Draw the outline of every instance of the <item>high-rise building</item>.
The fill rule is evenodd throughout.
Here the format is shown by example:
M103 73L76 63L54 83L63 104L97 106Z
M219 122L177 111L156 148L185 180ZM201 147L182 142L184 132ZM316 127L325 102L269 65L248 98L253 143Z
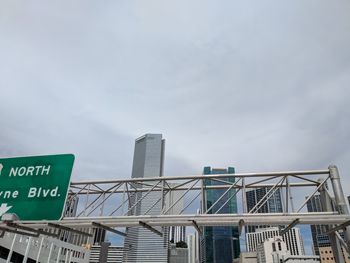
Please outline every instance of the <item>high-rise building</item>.
M266 202L259 208L259 206L256 207L256 206L261 199L269 192L271 188L269 187L264 187L262 188L258 188L246 191L247 208L248 212L252 210L254 207L258 208L260 209L257 209L256 213L282 213L283 211L280 189L276 189L276 190ZM265 228L269 226L267 225L264 225L260 226L247 226L246 228L246 232L248 233L253 232L258 228Z
M232 262L234 259L239 257L240 251L240 247L238 227L226 226L217 226L213 227L204 227L205 261L207 263L221 263ZM207 189L205 192L204 209L210 214L218 213L220 214L237 213L237 200L235 196L236 190L234 189L229 191L219 200L220 197L224 194L227 189ZM235 170L232 166L227 169L211 169L211 167L204 167L204 175L234 173ZM207 179L209 180L204 180L205 186L226 184L228 183ZM231 183L235 183L235 177L221 179ZM212 206L216 201L217 203L212 208Z
M326 233L327 231L326 226L320 225L310 225L313 243L313 249L315 254L320 256L321 263L330 263L335 262L335 258L334 258L329 237ZM321 201L321 197L318 193L309 199L307 203L307 208L308 212L322 212L323 210ZM342 251L342 255L345 262L350 262L350 260L346 251ZM343 232L339 234L343 237L344 233ZM334 206L332 210L335 210Z
M170 242L176 244L178 242L186 242L186 227L184 226L171 226L170 229L169 234L169 238Z
M174 244L170 244L169 253L169 263L188 263L188 248L182 247L178 247Z
M276 236L271 238L267 238L264 242L260 243L259 244L257 248L257 254L258 262L261 263L277 263L284 262L283 257L289 256L289 252L285 243L280 236Z
M320 247L329 247L330 245L330 241L328 235L325 235L326 230L324 226L320 225L310 225L313 243L313 248L314 252L316 255L320 255L319 248ZM308 200L307 204L307 208L308 212L322 212L321 198L319 194L313 196Z
M168 228L164 227L154 227L159 231L163 233L162 237L149 230L144 228L130 227L126 229L126 237L124 243L124 249L123 262L142 263L153 262L151 263L161 262L166 263L168 259ZM147 134L135 140L135 146L132 171L132 178L142 178L161 177L163 174L165 140L163 140L161 134ZM157 215L161 214L163 203L157 202L161 197L161 191L155 191L147 193L147 191L139 191L131 197L131 201L129 207L129 215L143 215L147 212L147 215ZM139 186L139 188L151 188L147 186Z
M336 263L335 256L334 256L332 248L329 246L325 247L319 247L320 257L320 259L321 263ZM347 251L342 248L342 254L345 263L349 263L350 262L350 258L348 253L347 252Z
M199 244L198 233L196 232L193 234L191 234L187 235L188 256L188 263L199 263Z
M164 210L169 212L166 213L169 215L177 215L181 214L183 209L184 209L184 200L183 195L185 191L186 190L174 190L165 195L165 205ZM184 226L171 226L170 228L169 235L169 239L171 243L176 243L181 241L186 242L186 227ZM168 183L169 186L174 188L179 184L172 183Z
M257 263L282 263L280 262L289 263L316 263L320 262L320 258L317 256L293 255L291 255L288 249L286 244L281 236L275 236L271 238L267 238L264 242L258 244L257 251Z
M256 229L256 231L251 233L247 233L246 236L247 249L249 252L253 252L257 251L258 246L262 243L269 238L273 238L280 235L279 227L272 227L264 229L262 228ZM300 233L300 229L295 227L289 231L285 233L282 237L283 240L286 244L287 248L291 255L302 256L300 255L305 255L304 245L302 237Z

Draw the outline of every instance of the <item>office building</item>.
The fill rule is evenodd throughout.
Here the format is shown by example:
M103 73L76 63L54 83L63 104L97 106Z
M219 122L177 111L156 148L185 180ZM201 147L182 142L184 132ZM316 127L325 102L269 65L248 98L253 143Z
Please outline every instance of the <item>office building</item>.
M313 243L313 248L315 255L320 255L319 249L319 245L326 247L330 246L330 242L328 236L324 235L325 231L325 228L321 225L310 225ZM307 208L308 212L322 212L321 199L319 194L313 196L308 200L307 204Z
M163 233L162 237L149 230L144 228L133 227L129 227L125 230L127 235L124 242L124 249L123 262L144 263L148 262L153 263L161 262L166 263L168 260L168 228L164 227L154 227L159 231ZM163 140L161 134L147 134L135 140L135 146L132 171L132 178L140 178L161 177L163 174L164 154L165 140ZM146 192L138 192L132 196L129 207L132 208L128 215L144 215L147 211L147 215L160 215L162 208L162 202L155 203L161 198L161 191L154 191L147 194L147 190ZM150 186L137 186L140 188L145 188L150 189Z
M264 196L268 193L271 188L269 187L264 187L262 188L258 188L246 191L247 208L247 212L251 211L255 207L260 209L257 209L256 213L282 213L283 211L281 195L280 189L276 189L276 190L266 202L259 208L260 205L256 207L256 206L260 200L262 200ZM266 228L270 226L266 225L263 225L261 226L248 226L245 228L247 233L253 232L258 228ZM271 193L274 191L273 189Z
M329 238L329 236L325 234L327 231L326 227L321 225L310 225L313 242L313 248L316 255L320 255L319 251L321 247L329 247L331 246ZM319 194L313 196L308 200L307 204L307 208L308 212L321 212L323 211L321 202L321 198ZM334 207L333 210L335 210Z
M281 239L283 238L279 236L275 236L271 238L268 238L261 243L258 244L257 251L257 255L258 263L279 263L284 261L281 259L289 254L289 252L287 249L286 243Z
M191 234L187 235L188 256L188 263L199 263L199 244L198 233L196 232L193 234Z
M293 255L291 255L289 250L287 249L287 245L281 236L275 236L271 238L267 238L264 242L258 244L257 251L257 262L260 263L316 263L320 262L320 258L317 256Z
M188 248L178 247L177 248L175 244L170 244L169 253L169 263L188 263Z
M320 258L320 262L323 263L336 263L332 248L329 246L325 247L319 247ZM342 249L342 252L344 260L345 263L350 263L350 260L349 255L346 250Z
M256 228L256 232L250 233L246 233L246 239L247 251L252 252L257 251L258 246L266 240L270 238L273 238L280 235L278 227L270 227L272 228L261 229L263 228L257 229ZM292 256L293 255L300 256L305 254L304 245L300 232L299 228L295 227L282 236L282 240L286 243L286 247Z
M310 225L313 242L313 249L315 254L320 256L321 263L331 263L335 262L335 258L334 258L329 237L326 233L327 231L326 227L321 225ZM307 204L307 208L308 212L321 212L323 211L321 202L321 198L319 194L313 196L308 200ZM350 263L349 255L346 251L342 250L342 254L345 262ZM340 235L344 238L342 231ZM333 206L333 210L335 210L334 208Z
M121 246L109 246L108 249L107 259L107 263L122 263L123 255L123 247ZM101 246L99 245L95 245L91 247L90 254L89 263L99 263L100 253Z
M184 200L183 195L185 191L183 190L175 190L168 192L165 196L165 202L164 207L165 205L164 211L169 211L165 214L170 215L178 215L182 213L184 208ZM176 244L176 243L181 241L186 242L186 227L184 226L171 226L169 230L169 238L170 242ZM169 186L174 188L178 185L174 183L168 183Z
M241 252L239 260L236 262L241 263L257 263L257 252Z
M169 234L169 238L170 242L175 244L182 241L182 242L186 242L186 227L184 226L171 226L170 229Z
M234 259L239 257L240 251L240 247L238 227L226 226L217 226L213 227L204 227L205 262L210 263L221 263L232 262ZM220 214L237 213L237 201L235 196L236 190L234 189L229 191L219 200L220 196L224 194L227 189L210 189L205 191L204 203L205 207L204 209L210 214L218 213ZM235 170L232 166L227 169L213 169L210 167L204 167L204 175L234 173ZM224 182L216 181L208 179L204 181L205 186L227 184ZM235 178L231 177L229 178L221 179L231 183L235 183ZM212 205L217 202L213 208Z

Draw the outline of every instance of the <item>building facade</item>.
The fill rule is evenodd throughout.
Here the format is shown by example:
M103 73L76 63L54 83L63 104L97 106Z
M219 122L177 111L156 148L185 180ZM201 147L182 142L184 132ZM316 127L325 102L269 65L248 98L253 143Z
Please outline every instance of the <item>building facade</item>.
M169 253L169 263L188 263L188 248L180 248L175 246L177 245L173 244L170 244Z
M278 227L271 227L273 228L260 229L256 229L256 232L250 233L246 233L246 239L247 251L252 252L257 251L259 244L262 244L265 240L273 238L280 235ZM302 237L300 233L300 229L295 227L286 233L281 237L291 255L301 256L305 254L304 245Z
M330 242L328 236L323 234L326 232L325 228L321 225L310 225L313 243L313 248L315 255L320 255L319 248L321 246L326 247L330 246ZM322 212L321 200L320 195L314 195L308 200L307 204L307 208L308 212Z
M174 191L170 191L165 197L164 211L170 210L167 213L167 215L177 215L181 214L183 209L184 209L184 200L183 195L185 191L186 190L178 190ZM171 226L169 229L169 238L170 242L175 244L178 242L183 241L181 242L186 242L186 227L184 226ZM174 188L178 185L174 183L168 183L169 186Z
M168 228L164 227L156 227L157 230L163 233L163 237L158 235L145 228L131 227L126 229L126 235L124 243L124 249L123 262L142 263L154 263L159 262L166 263L168 260ZM159 177L163 175L165 140L163 140L161 134L147 134L135 140L135 146L132 171L132 178L142 178ZM157 215L161 214L163 204L160 202L154 205L161 196L161 191L154 191L147 194L147 192L138 192L131 197L131 201L129 205L129 215L142 215L146 213L149 215ZM141 188L151 188L146 186L139 186L135 185L135 187Z
M320 258L317 256L293 255L291 255L289 249L288 251L287 245L284 241L282 236L275 236L271 238L267 238L264 242L258 244L257 251L257 262L260 263L316 263L320 262Z
M332 248L330 246L327 246L323 247L319 247L320 258L320 262L323 263L336 263ZM344 260L345 263L350 263L350 261L349 254L346 252L347 251L342 249L342 252Z
M281 236L275 236L271 238L267 238L264 242L258 244L257 249L257 255L258 263L278 263L283 262L283 258L289 255L289 250L288 252L286 244L283 240Z
M121 246L109 246L108 249L107 259L107 263L122 263L123 255L123 247ZM95 245L91 247L89 262L90 263L99 263L100 253L101 246L99 245Z
M257 213L282 213L283 211L281 195L280 189L277 189L272 195L256 212ZM269 187L265 187L261 188L258 188L246 191L247 208L248 212L252 210L264 196L268 193L271 188ZM263 225L261 226L247 226L245 229L247 233L254 232L258 228L263 228L270 227L267 225Z
M205 227L204 230L205 260L206 263L231 263L235 258L239 258L240 250L238 227L226 226L216 226L214 227ZM211 207L227 189L213 189L211 190L205 190L204 203L204 208L209 214L220 213L218 214L237 213L237 200L235 196L236 189L229 190L217 203L210 211ZM205 167L203 175L235 173L235 170L232 166L227 169L213 169L210 167ZM205 186L225 184L225 182L221 182L210 180L204 180ZM224 180L234 184L235 178L225 178Z
M193 234L191 234L187 235L188 256L188 263L199 263L199 244L198 233L196 232Z

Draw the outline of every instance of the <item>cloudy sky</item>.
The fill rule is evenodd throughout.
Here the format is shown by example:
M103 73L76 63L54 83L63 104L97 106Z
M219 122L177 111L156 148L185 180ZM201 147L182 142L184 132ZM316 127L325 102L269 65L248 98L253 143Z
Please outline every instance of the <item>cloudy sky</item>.
M224 0L208 1L204 0L94 1L30 1L0 0L0 155L3 157L60 153L74 153L77 158L72 180L130 178L134 139L145 133L162 133L167 142L165 174L170 175L200 174L204 165L219 167L235 166L238 172L314 169L322 169L333 163L339 166L346 194L350 194L350 161L350 106L350 2L346 0L240 1Z

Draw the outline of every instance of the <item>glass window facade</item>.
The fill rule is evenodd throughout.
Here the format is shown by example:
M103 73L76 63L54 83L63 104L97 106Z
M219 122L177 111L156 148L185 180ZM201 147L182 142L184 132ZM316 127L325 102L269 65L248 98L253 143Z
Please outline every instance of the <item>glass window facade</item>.
M238 228L237 226L216 226L214 227L205 227L204 231L206 263L232 263L234 258L238 258L240 254L240 246ZM234 195L237 190L232 189L222 197L218 203L207 213L211 214L218 213L222 214L231 213L237 213L237 200ZM228 189L214 189L210 190L205 190L205 209L208 210L224 193ZM235 173L235 170L232 166L227 169L211 169L211 167L205 167L203 173L204 175L217 174ZM205 180L205 186L216 185L222 185L226 183L224 182L215 181L207 179L209 180ZM222 181L227 181L231 183L235 182L235 178L226 178Z

